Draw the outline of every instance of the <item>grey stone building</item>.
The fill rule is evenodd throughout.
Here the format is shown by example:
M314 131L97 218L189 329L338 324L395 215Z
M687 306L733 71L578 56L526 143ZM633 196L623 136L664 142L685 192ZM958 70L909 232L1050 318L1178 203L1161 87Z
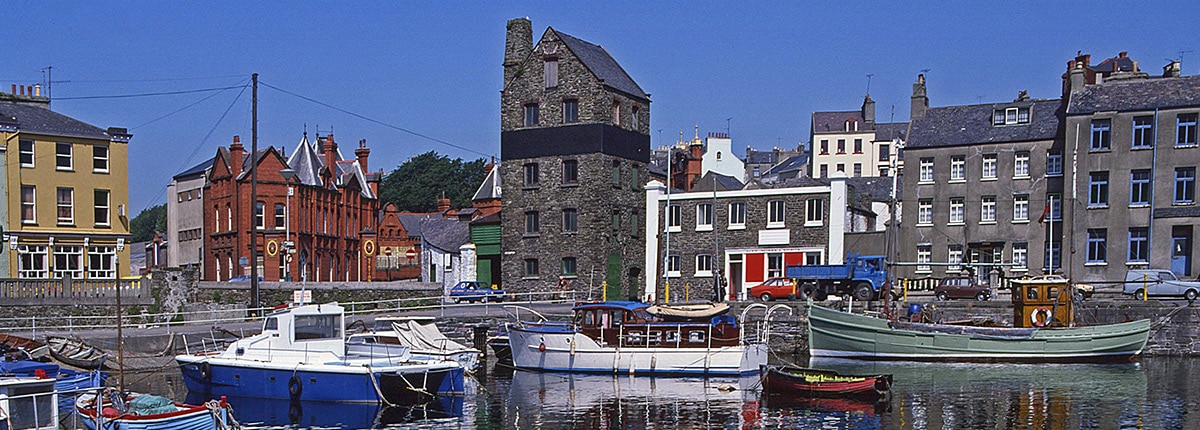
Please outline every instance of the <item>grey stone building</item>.
M168 245L166 262L168 267L191 267L200 265L204 246L204 218L203 191L209 171L215 160L208 159L173 177L171 182L167 187L167 200L166 204L167 222L166 242Z
M1152 77L1138 69L1137 63L1123 53L1092 66L1088 55L1080 55L1070 62L1064 76L1064 92L1068 97L1065 132L1066 154L1077 154L1064 162L1067 178L1075 178L1064 207L1070 241L1065 269L1066 276L1083 281L1104 281L1123 280L1126 270L1133 268L1169 269L1182 277L1194 277L1200 273L1194 252L1196 228L1200 223L1200 210L1196 198L1196 171L1200 164L1200 148L1197 144L1197 117L1200 112L1200 76L1181 76L1180 62L1167 64L1161 77Z
M1060 268L1062 233L1061 210L1063 182L1062 100L1031 99L1023 92L1011 102L929 108L923 76L914 84L912 115L905 150L906 177L903 183L901 211L904 215L900 238L898 262L917 264L897 268L902 277L941 277L947 274L959 274L967 265L974 266L981 281L987 282L1000 272L1008 275L1039 274L1048 270L1052 246L1055 269ZM1051 197L1054 209L1046 218L1041 217Z
M504 86L501 96L501 139L502 181L506 186L502 199L501 245L502 249L501 276L505 290L519 292L550 290L566 279L572 289L598 291L604 285L603 297L613 299L634 296L645 278L643 263L644 185L648 177L650 96L639 87L604 48L548 28L534 45L530 20L522 18L508 21L504 67Z

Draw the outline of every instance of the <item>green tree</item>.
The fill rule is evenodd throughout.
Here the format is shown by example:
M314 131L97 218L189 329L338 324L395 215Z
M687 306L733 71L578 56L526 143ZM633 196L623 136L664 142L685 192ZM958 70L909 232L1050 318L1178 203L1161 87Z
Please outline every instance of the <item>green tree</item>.
M485 167L486 163L482 158L472 161L465 161L460 158L453 159L432 151L416 156L402 163L382 180L380 187L380 197L382 202L395 204L400 211L431 212L436 210L436 202L443 194L451 200L452 207L457 209L471 206L471 199L486 175Z
M148 241L152 239L155 232L166 232L166 210L165 205L157 205L145 209L132 219L130 225L132 242L139 242Z

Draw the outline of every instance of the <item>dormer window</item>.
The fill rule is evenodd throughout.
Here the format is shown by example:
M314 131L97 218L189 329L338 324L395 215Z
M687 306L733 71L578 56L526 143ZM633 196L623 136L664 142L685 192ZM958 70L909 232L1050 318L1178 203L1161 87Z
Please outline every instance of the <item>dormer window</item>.
M858 131L858 125L857 121L853 119L850 119L845 122L845 131Z
M1001 125L1026 124L1030 122L1030 108L1026 107L1010 107L994 110L993 125Z

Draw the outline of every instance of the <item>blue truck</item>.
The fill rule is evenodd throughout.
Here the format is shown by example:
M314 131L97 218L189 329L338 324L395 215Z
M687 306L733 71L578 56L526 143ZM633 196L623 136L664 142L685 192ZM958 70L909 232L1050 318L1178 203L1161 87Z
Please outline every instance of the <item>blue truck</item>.
M798 265L786 267L785 275L796 283L803 298L811 297L818 301L826 300L829 295L851 295L858 301L876 300L882 296L888 277L884 256L862 256L852 253L847 255L845 264L834 265Z

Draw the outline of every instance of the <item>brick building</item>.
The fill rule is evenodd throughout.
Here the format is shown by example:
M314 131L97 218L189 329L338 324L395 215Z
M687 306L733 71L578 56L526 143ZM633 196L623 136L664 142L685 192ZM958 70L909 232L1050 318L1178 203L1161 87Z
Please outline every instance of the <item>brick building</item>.
M605 298L634 296L645 278L643 263L643 198L649 158L649 97L603 48L549 28L534 45L530 20L522 18L508 21L504 65L504 85L501 96L501 182L507 185L502 197L501 246L503 250L500 273L505 290L521 292L553 289L564 278L576 289L599 288L601 278L606 282Z

